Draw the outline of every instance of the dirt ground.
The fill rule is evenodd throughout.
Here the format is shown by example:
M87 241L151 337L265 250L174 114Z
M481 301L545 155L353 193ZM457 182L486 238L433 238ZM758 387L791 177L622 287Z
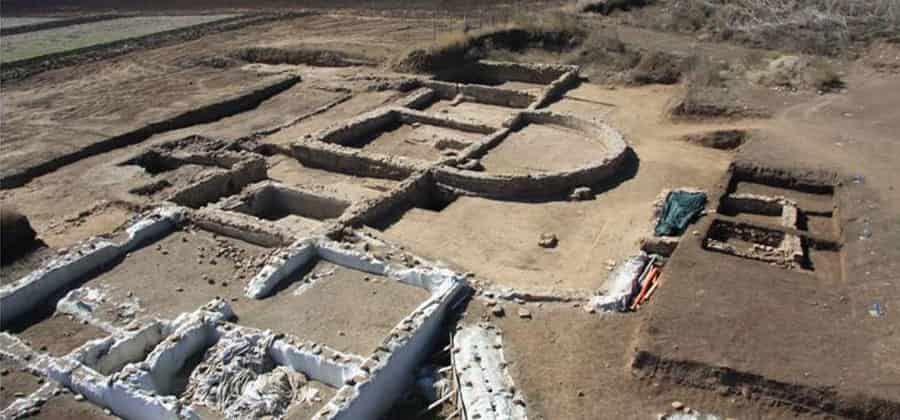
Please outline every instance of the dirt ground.
M429 295L427 291L380 276L373 275L343 267L320 259L303 274L298 273L294 279L270 297L255 301L242 299L234 305L239 324L291 334L301 339L323 344L339 351L362 355L368 354L377 347L392 328L427 299Z
M54 357L64 356L87 342L96 339L105 337L107 333L91 325L83 323L66 314L55 314L50 317L28 327L22 331L17 332L18 336L24 340L37 350L47 353Z
M270 178L284 184L322 193L352 202L376 197L388 191L400 182L393 180L361 177L306 167L295 159L282 156L274 156L268 159L269 170L268 174Z
M847 179L864 179L845 183L838 193L844 245L839 256L831 257L832 264L840 260L842 275L827 283L763 264L727 256L711 256L692 246L678 247L685 254L672 259L672 286L690 279L690 287L666 287L651 310L653 329L648 329L641 346L669 360L694 360L713 366L725 366L816 389L826 384L837 384L836 405L861 392L890 400L895 394L894 379L900 372L896 362L895 310L873 318L868 311L876 301L888 305L897 291L892 270L896 270L896 241L900 232L897 216L898 202L892 163L899 154L890 134L898 129L897 108L890 105L899 98L875 93L900 86L896 75L879 75L859 64L847 79L852 88L845 94L810 97L781 111L771 125L770 138L749 144L740 151L738 158L783 167L834 168ZM802 205L814 207L824 200L819 196L798 195ZM863 233L866 224L881 227L867 237ZM735 330L721 335L720 324L736 325ZM685 345L698 342L710 344L702 347Z
M30 373L17 364L9 360L5 355L0 358L0 410L4 409L11 403L17 399L28 395L37 390L45 380Z
M496 127L500 127L502 123L511 117L516 110L512 108L488 104L484 104L475 102L467 102L455 103L450 100L438 100L427 107L423 111L435 114L442 114L460 120L468 120L478 123L487 124Z
M52 398L42 405L39 412L35 415L29 418L44 420L53 420L57 419L66 420L76 420L80 419L89 420L107 420L118 419L118 417L107 413L99 407L86 401L79 401L75 399L74 395L68 392L65 392Z
M314 115L296 124L265 137L261 141L278 145L287 144L327 128L339 122L356 116L391 102L399 97L398 93L394 91L383 91L381 92L362 92L353 95L345 101L336 104L318 115Z
M403 123L388 127L384 130L373 134L362 143L353 145L369 152L392 156L400 156L430 162L438 161L446 156L445 151L450 152L463 148L479 139L482 135L475 133L471 133L444 127L416 123L408 124ZM442 142L458 145L458 147L441 147Z
M602 160L607 149L602 139L588 138L583 132L552 124L530 124L510 134L498 147L491 150L480 160L486 171L490 172L520 174L551 172L557 172L576 169Z
M530 418L541 419L571 418L576 419L616 418L627 419L645 419L672 412L671 403L677 401L692 409L729 418L777 419L790 418L820 418L795 412L765 400L750 401L734 395L721 395L716 392L703 392L659 382L634 380L629 368L634 336L644 319L640 314L605 315L590 314L569 304L525 304L533 318L527 319L517 317L517 304L505 304L506 316L492 319L481 302L472 302L466 316L473 321L485 316L502 330L504 354L517 389L524 394Z
M783 196L797 202L802 218L794 233L802 238L807 268L787 268L704 249L702 243L713 220L720 217L777 226L778 218L747 213L709 214L690 227L664 269L659 290L639 312L613 315L592 314L572 303L526 303L531 318L518 317L519 304L503 301L506 317L493 317L479 298L470 302L462 322L488 320L503 330L505 358L531 418L649 418L671 411L673 401L726 418L897 418L900 375L899 311L900 197L897 193L900 113L900 48L888 42L858 49L858 59L829 58L846 86L832 92L764 86L747 82L746 74L785 52L754 49L697 36L632 27L613 17L593 16L577 21L598 34L611 36L630 51L701 55L715 66L706 77L743 81L713 88L732 104L764 109L770 118L673 118L669 108L691 88L691 74L670 85L604 82L630 79L602 77L614 64L577 57L585 80L546 108L607 124L622 132L634 157L614 182L593 185L595 196L587 201L502 201L461 195L442 208L412 208L384 225L378 236L492 284L525 291L593 293L605 288L608 261L619 262L638 251L640 238L650 234L654 203L667 188L692 187L709 192L711 211L729 187L726 174L734 163L777 170L795 179L826 170L837 181L834 194L813 194L751 181L738 181L731 192ZM2 176L25 173L24 186L2 185L0 199L24 212L47 246L2 269L2 285L8 285L63 249L91 236L113 231L136 213L158 203L164 194L136 195L131 190L159 178L136 165L119 165L147 146L196 134L226 141L255 140L263 145L269 179L354 202L384 198L400 182L342 174L306 167L290 156L290 144L382 106L391 105L405 95L390 64L407 48L443 41L441 30L474 24L476 18L451 23L433 13L320 10L316 13L207 35L194 40L52 70L2 85ZM172 318L222 296L233 306L240 324L285 333L359 355L370 354L394 325L428 297L427 291L320 261L265 300L249 300L242 290L271 250L199 230L176 232L127 256L122 262L84 284L104 291L111 302L126 304L100 316L125 325L138 314ZM515 174L573 169L605 151L602 143L561 127L531 125L513 134L481 159L487 172ZM403 124L361 140L357 150L436 162L482 136L424 124ZM11 333L56 357L104 333L58 314ZM238 60L236 53L250 47L337 52L369 64L334 68L320 63L257 63ZM425 112L500 126L516 109L443 99L428 106ZM720 150L682 141L683 136L723 129L754 130L747 143L734 150ZM102 410L64 394L46 402L41 418L103 418ZM37 378L2 361L2 406L19 392L28 394L38 387ZM525 62L573 60L573 51L494 51L494 55ZM540 94L545 85L472 78L470 82ZM197 178L204 168L186 164L169 174L179 187ZM558 246L544 249L537 243L545 232L559 238ZM288 417L308 417L317 407L293 407ZM291 225L320 224L290 215L278 222ZM248 100L250 92L277 85L265 93ZM323 386L323 402L335 392ZM821 249L821 240L833 243L834 249Z
M216 297L228 298L242 296L244 287L256 270L255 264L262 261L266 249L252 244L217 235L201 230L175 232L152 244L132 253L121 262L108 271L88 281L85 286L101 289L106 295L108 300L115 302L134 302L141 308L136 314L126 310L111 316L127 323L129 318L139 314L171 319L181 313L195 310Z
M640 239L650 233L653 213L652 204L664 189L682 186L713 190L730 163L731 153L687 144L673 140L672 132L691 132L717 127L755 125L759 122L725 122L672 124L665 117L666 100L676 91L674 87L654 86L610 90L598 85L583 84L550 109L603 119L621 130L639 158L629 179L588 201L572 202L520 203L461 197L439 212L414 208L385 230L385 237L410 246L412 250L452 264L506 286L546 289L577 289L593 291L603 286L607 273L606 260L620 261L634 252ZM542 233L553 233L559 238L559 245L552 249L540 248L537 243ZM566 160L576 164L585 158L571 156ZM586 99L572 101L569 96ZM539 159L546 154L534 153Z

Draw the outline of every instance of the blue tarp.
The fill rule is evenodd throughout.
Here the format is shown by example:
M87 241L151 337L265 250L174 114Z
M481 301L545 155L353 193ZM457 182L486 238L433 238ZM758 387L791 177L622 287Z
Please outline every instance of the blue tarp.
M705 207L706 201L706 194L699 192L673 191L668 194L658 222L655 228L655 234L658 236L678 236L682 234L686 228L697 216Z

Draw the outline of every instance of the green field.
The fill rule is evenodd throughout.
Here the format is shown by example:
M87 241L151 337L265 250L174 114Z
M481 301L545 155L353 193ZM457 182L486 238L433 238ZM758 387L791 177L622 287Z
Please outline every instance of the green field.
M0 20L0 27L5 28L11 28L42 23L59 20L59 18L31 17L2 17Z
M0 45L0 62L10 62L112 42L210 22L236 16L234 15L198 15L196 16L163 16L124 18L83 24L26 33L4 36ZM35 18L11 18L15 19L37 19Z

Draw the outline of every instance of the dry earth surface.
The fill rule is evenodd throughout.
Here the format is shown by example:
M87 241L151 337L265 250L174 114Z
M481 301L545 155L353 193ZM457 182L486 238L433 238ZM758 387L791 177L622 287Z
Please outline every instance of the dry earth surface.
M885 40L860 45L855 56L802 57L812 63L829 62L844 85L834 90L766 84L748 76L791 54L633 23L635 13L547 15L558 3L537 5L530 23L573 22L590 35L560 49L556 39L520 47L464 44L494 21L518 25L505 2L484 9L483 17L463 20L464 1L439 9L431 1L401 9L377 2L365 7L307 2L308 9L282 2L150 6L128 2L117 9L129 17L78 24L81 17L105 14L113 5L94 0L69 10L64 4L4 2L3 28L35 26L3 37L3 63L228 17L271 13L277 17L98 59L89 59L3 82L0 137L0 201L27 216L39 239L26 255L1 267L4 300L29 281L28 275L96 236L119 241L142 213L179 204L187 216L178 230L154 237L49 293L20 318L4 318L0 340L1 410L51 390L50 361L85 357L85 349L109 337L120 338L156 319L169 324L221 297L235 315L222 328L268 331L355 363L379 357L387 341L426 329L408 324L438 292L423 274L410 284L397 281L398 271L375 274L362 263L319 256L295 268L262 299L249 296L256 277L308 238L328 237L335 245L405 269L447 267L466 279L466 301L441 309L449 312L396 387L375 381L393 407L368 415L386 418L476 418L454 394L423 413L432 401L411 381L431 369L458 390L453 342L456 329L488 324L502 332L503 374L530 419L649 419L675 413L747 419L816 418L883 419L900 417L900 177L896 175L900 154L900 45ZM633 311L605 314L589 307L590 298L610 291L609 274L651 239L657 210L667 191L682 188L706 192L707 210L688 227L664 264L652 300ZM413 46L439 56L443 44L453 59L497 58L526 64L495 67L497 81L470 75L443 80L396 65ZM628 144L608 173L546 194L502 195L556 176L569 183L576 168L608 164L616 143L585 128L611 126ZM639 61L659 51L696 59L694 67L663 83L640 83L622 57L635 51ZM358 383L354 374L331 385L309 379L316 396L275 416L290 418L344 418L329 409ZM105 418L104 405L61 390L32 413L40 418ZM723 200L744 195L770 197L794 205L799 219L786 227L783 215L745 209L716 212ZM800 261L780 264L760 257L769 238L798 245ZM750 249L750 257L709 245L726 224L769 236L748 237L732 227L730 241ZM699 98L736 112L677 115L678 106ZM71 315L68 291L90 297L89 320ZM515 93L546 99L530 110L501 103ZM717 147L709 132L739 132L741 145ZM522 112L557 116L556 122L520 123ZM389 108L405 116L387 122L362 119ZM181 368L181 382L193 381L197 358ZM503 136L454 127L456 120ZM563 83L537 81L557 69ZM278 183L246 196L259 180ZM588 187L587 196L567 198L576 187ZM425 90L429 96L424 107L411 104ZM338 216L325 213L339 202ZM557 242L538 245L550 234Z

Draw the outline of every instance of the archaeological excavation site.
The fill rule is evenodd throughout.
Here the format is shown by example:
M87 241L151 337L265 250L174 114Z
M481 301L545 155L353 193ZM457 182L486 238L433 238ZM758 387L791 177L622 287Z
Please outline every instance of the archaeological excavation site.
M0 419L27 419L553 420L560 419L900 419L900 4L895 0L757 2L688 0L500 1L297 0L162 2L2 0L0 32L0 233Z

